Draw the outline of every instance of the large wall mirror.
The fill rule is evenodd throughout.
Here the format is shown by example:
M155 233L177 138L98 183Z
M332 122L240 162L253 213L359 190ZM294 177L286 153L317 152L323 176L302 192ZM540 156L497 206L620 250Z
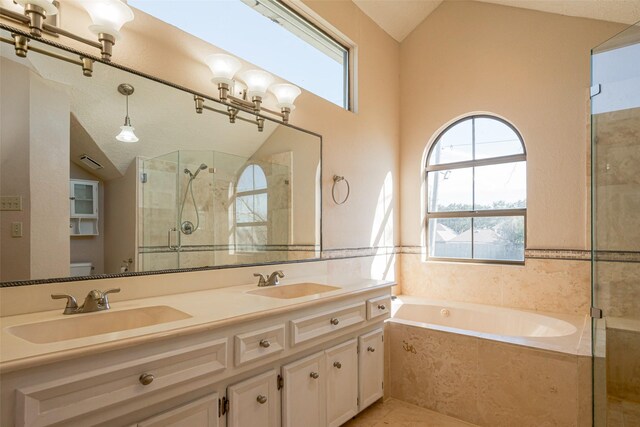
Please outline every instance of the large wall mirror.
M238 120L232 125L228 117L207 111L197 115L192 93L116 67L96 62L92 77L84 77L81 67L31 50L26 58L17 57L11 44L1 43L1 98L0 193L2 197L0 261L0 281L4 286L60 278L269 263L318 258L320 251L320 199L321 137L310 132L267 120L261 133L255 124ZM125 120L127 101L130 120L139 141L132 144L115 139ZM77 61L77 55L32 40L31 45ZM3 30L1 36L10 40L10 34Z

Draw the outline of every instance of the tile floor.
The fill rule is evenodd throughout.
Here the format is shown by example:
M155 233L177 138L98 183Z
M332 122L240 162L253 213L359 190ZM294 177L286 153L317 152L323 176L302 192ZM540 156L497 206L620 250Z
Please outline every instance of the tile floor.
M387 426L394 427L473 427L474 425L463 421L440 414L393 398L390 398L383 401L379 401L372 405L353 419L342 426L345 427L383 427Z
M607 408L607 427L640 427L640 403L622 400L615 397L609 396Z

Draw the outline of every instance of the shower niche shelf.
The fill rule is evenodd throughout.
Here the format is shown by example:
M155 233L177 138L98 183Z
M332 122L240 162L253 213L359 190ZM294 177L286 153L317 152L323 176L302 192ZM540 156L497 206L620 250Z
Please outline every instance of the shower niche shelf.
M72 179L70 182L70 236L98 236L98 181Z

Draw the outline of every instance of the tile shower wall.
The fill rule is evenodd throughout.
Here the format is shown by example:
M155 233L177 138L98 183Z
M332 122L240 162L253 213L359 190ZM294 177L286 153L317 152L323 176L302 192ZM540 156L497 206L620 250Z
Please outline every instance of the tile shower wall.
M393 323L388 323L386 330L386 342L389 347L389 396L482 426L498 427L555 425L566 427L591 425L590 384L590 358L529 348L466 336ZM405 344L413 345L414 351L405 351Z

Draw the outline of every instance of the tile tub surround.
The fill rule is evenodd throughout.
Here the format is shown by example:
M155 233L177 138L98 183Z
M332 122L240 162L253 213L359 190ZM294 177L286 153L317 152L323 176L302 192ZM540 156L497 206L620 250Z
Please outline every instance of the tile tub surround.
M386 326L387 344L390 348L390 396L450 416L482 426L535 426L548 425L567 426L590 425L590 358L508 344L462 335L388 322ZM413 346L413 351L405 351L409 346Z
M539 311L582 315L588 313L591 299L590 284L591 267L589 262L582 260L552 259L527 259L524 266L463 263L435 262L422 262L422 255L402 253L401 257L399 279L403 294L445 300L485 304Z

